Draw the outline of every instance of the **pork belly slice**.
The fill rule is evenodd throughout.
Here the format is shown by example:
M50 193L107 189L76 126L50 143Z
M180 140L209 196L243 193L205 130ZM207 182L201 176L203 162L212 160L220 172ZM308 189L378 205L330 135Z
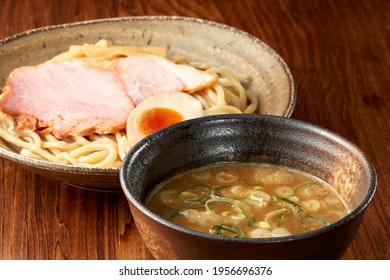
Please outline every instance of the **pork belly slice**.
M7 80L0 99L0 109L5 113L14 117L16 124L16 129L31 129L46 133L52 133L57 139L63 139L69 136L86 136L94 133L105 134L116 132L125 129L128 115L134 109L134 105L129 97L123 84L114 71L98 67L89 67L78 61L70 62L45 63L34 66L23 66L13 70Z
M213 86L217 81L217 76L209 74L208 73L189 66L176 64L160 56L149 54L139 54L119 59L112 65L126 86L127 90L135 105L137 105L152 95L163 92L183 92L192 93L207 87Z

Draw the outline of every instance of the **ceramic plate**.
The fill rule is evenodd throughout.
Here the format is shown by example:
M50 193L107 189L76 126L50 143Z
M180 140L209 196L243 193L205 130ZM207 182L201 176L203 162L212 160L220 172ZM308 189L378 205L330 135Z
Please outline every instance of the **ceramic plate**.
M260 102L259 114L289 117L294 109L296 98L296 86L290 70L282 58L271 48L263 42L249 34L235 28L217 23L194 18L163 16L145 16L141 17L112 18L46 27L32 30L6 38L0 42L0 84L2 88L10 72L18 66L39 64L68 49L70 45L87 43L94 44L100 39L107 39L118 45L143 45L162 46L166 47L168 58L175 55L181 55L187 57L191 61L204 62L250 77L251 81L248 90L256 94ZM119 175L119 170L115 168L90 168L62 165L29 159L0 148L0 156L13 161L34 172L72 185L99 190L120 190Z

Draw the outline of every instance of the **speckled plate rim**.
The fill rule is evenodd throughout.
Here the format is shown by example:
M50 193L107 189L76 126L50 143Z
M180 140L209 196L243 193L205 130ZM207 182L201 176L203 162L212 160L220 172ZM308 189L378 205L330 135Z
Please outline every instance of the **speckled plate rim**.
M6 37L0 41L0 51L2 46L13 42L27 36L48 31L62 29L66 29L79 26L85 26L103 23L132 22L145 21L178 21L189 22L201 25L206 25L235 33L246 38L259 45L271 55L283 69L284 73L288 79L290 99L283 115L285 117L291 117L296 104L297 94L297 88L296 83L290 70L285 61L268 45L252 35L237 28L216 22L198 18L175 16L130 16L128 17L122 17L106 18L83 21L54 25L37 28ZM119 168L108 168L86 167L74 166L48 162L41 160L30 159L10 151L0 148L0 156L23 166L49 172L56 171L62 173L77 174L89 176L100 175L102 176L117 177L119 183ZM106 188L96 188L96 190L110 190L111 186ZM120 190L120 185L112 187L113 190ZM78 184L68 184L74 186ZM93 187L86 189L95 189Z

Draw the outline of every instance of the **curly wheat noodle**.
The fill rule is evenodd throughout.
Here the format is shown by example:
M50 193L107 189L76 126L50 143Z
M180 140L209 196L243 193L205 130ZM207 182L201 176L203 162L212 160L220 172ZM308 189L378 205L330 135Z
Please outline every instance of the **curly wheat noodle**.
M5 149L18 153L26 157L34 159L69 165L108 168L119 168L125 155L131 148L126 136L126 132L118 132L108 135L98 135L70 137L64 140L59 140L52 135L41 136L37 133L29 130L19 131L14 131L14 121L12 117L0 112L0 146ZM172 59L175 63L187 64L197 68L219 76L218 82L214 87L197 92L193 94L201 103L203 107L205 116L221 114L248 113L255 113L258 109L258 99L252 94L247 91L242 84L239 77L221 68L213 67L200 63L189 63L184 57L176 57ZM58 55L59 58L65 58L69 60L77 58L70 51ZM109 44L99 42L95 46L100 46L99 53L99 59L102 54L101 47L107 47ZM83 56L82 46L77 46L77 57ZM91 53L91 45L88 45L88 55L93 56ZM106 57L102 59L114 59L111 57Z

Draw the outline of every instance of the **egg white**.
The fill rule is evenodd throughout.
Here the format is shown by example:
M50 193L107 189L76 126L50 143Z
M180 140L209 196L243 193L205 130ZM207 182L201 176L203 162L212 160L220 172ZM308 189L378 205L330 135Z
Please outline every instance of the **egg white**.
M137 118L146 110L153 108L167 108L173 110L182 115L183 120L187 120L195 118L204 116L203 108L201 102L194 97L189 94L181 92L167 92L154 95L148 98L136 106L134 110L130 112L127 122L126 131L128 140L130 145L134 145L139 141L146 136L137 125Z

